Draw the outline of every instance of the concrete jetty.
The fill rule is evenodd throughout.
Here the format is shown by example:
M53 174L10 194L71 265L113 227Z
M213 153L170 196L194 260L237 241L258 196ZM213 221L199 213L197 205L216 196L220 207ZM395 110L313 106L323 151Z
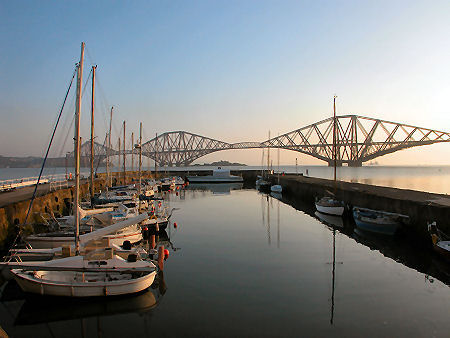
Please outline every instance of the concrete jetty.
M308 203L313 204L316 197L321 197L333 193L337 199L344 201L348 205L403 214L410 216L410 222L406 226L407 229L414 232L419 236L429 240L429 236L427 230L427 222L432 221L436 221L442 231L450 233L450 196L446 195L403 189L340 181L335 182L331 180L289 174L280 177L280 184L283 188L283 194L294 199L300 199ZM270 179L275 182L277 178L273 174Z
M407 231L415 234L425 241L429 241L429 236L427 230L427 222L436 221L440 229L450 234L450 197L446 195L386 187L340 181L335 182L331 180L310 177L292 174L280 175L280 184L283 188L283 195L291 199L314 205L315 198L333 193L336 197L350 206L356 206L410 215L410 223L405 226ZM15 226L24 222L25 216L34 187L23 187L10 192L0 193L0 249L6 247L9 240L15 232ZM51 213L67 214L71 207L73 192L73 186L51 192L48 183L38 187L38 196L33 206L31 221L39 221L37 217L40 212ZM256 178L260 171L242 169L230 172L234 175L241 175L244 179L244 187L249 188L254 187ZM181 171L159 172L157 177L168 176L209 175L210 171L200 170L192 170L188 171ZM126 184L137 180L137 172L127 172L124 179L123 173L117 173L113 180L113 185ZM100 173L95 181L95 190L99 191L105 187L105 175ZM88 196L88 182L84 181L81 188L82 196ZM143 177L148 178L155 176L149 172L144 172ZM278 180L276 175L272 175L268 178L274 183Z

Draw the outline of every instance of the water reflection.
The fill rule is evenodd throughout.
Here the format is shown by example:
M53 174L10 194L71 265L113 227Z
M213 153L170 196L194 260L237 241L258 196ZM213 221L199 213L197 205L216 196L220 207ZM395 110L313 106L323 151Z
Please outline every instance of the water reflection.
M48 298L36 297L27 297L21 307L13 325L30 325L83 318L108 316L127 313L135 313L151 315L149 311L157 306L157 297L159 297L159 293L152 289L148 289L142 293L130 296L109 299L105 298L83 299ZM153 287L158 287L159 284L164 284L164 277L158 276L158 280Z
M344 226L343 218L340 216L330 215L322 213L318 211L317 210L314 214L321 222L327 225L329 225L333 227L343 228Z
M342 218L342 225L331 218L318 221L313 202L293 201L285 193L281 201L270 195L259 194L253 190L232 190L230 194L218 197L207 191L187 190L184 198L171 194L171 206L180 208L174 215L174 220L180 223L176 229L172 225L158 234L159 243L172 250L163 279L149 291L155 296L156 305L147 309L143 302L136 300L135 310L124 309L120 301L110 312L87 313L72 319L56 319L60 314L48 313L49 321L44 324L22 325L44 315L34 314L38 305L21 300L0 302L0 325L13 337L44 335L51 329L54 335L62 336L79 335L81 329L94 337L99 327L101 336L193 336L198 337L221 336L298 336L305 335L334 337L371 335L378 336L428 336L431 331L433 336L445 336L450 328L448 320L449 293L447 287L439 282L438 273L431 271L435 256L426 256L414 250L414 245L397 237L388 240L357 234L350 218ZM404 267L411 266L423 274ZM409 318L409 324L405 324L404 318Z
M368 247L372 250L376 250L385 256L416 270L430 275L448 285L450 285L450 265L432 251L423 240L415 237L404 232L400 232L395 236L389 236L379 235L361 230L356 228L353 218L349 216L336 219L332 216L319 213L315 210L312 204L303 201L290 198L285 196L282 201L318 219L323 223L332 227L336 227L340 233L344 234L355 241Z
M192 190L209 191L216 195L229 195L232 190L238 190L243 188L243 183L219 183L215 184L201 183L190 183L187 187L188 190Z

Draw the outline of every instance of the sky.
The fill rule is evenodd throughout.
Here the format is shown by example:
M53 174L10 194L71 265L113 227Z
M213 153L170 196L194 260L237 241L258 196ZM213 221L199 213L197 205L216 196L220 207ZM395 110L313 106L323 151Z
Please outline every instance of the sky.
M0 1L0 155L6 156L41 156L44 152L76 63L79 59L81 41L86 43L84 83L92 65L97 64L96 127L97 140L102 144L107 130L110 106L114 106L113 141L119 137L122 121L126 120L128 133L132 131L137 135L139 122L143 123L145 141L166 131L183 130L228 142L265 141L269 130L274 135L285 133L329 117L333 112L333 95L337 95L337 115L356 114L450 132L450 106L447 102L450 89L450 1L241 1ZM450 164L450 143L444 143L397 152L377 159L380 164L407 165ZM59 156L72 149L73 132L68 132L74 113L74 95L71 91L50 155ZM202 158L196 162L208 162L221 159L253 165L261 163L261 150L221 151ZM314 158L289 151L281 151L280 160L282 164L295 164L295 157L302 164L324 164ZM89 111L90 93L88 88L83 94L82 137L89 138Z

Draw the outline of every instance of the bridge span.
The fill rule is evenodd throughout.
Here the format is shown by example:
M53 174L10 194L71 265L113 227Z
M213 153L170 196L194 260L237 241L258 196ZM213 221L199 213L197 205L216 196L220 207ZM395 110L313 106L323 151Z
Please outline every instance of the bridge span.
M393 152L413 147L445 142L450 142L450 133L362 116L354 115L343 115L335 118L331 117L295 130L261 142L251 142L229 143L184 131L166 132L142 144L142 154L156 161L159 166L179 166L188 165L199 158L211 153L224 150L266 148L279 148L298 152L315 157L326 162L330 165L334 164L333 134L336 129L336 162L338 166L345 164L356 167L361 166L362 163ZM120 155L116 149L109 149L108 153L106 147L96 143L94 152L96 157L105 158L107 154L111 156ZM83 143L82 152L86 157L90 155L90 141ZM126 154L131 154L132 150L127 150Z

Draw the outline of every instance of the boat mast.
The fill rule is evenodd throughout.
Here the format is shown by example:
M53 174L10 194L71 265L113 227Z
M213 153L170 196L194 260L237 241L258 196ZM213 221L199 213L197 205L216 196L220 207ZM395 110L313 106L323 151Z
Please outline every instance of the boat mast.
M264 175L264 148L262 148L262 154L261 169L261 179Z
M117 175L119 179L120 177L120 172L119 172L121 165L121 139L119 136L118 141L118 170Z
M94 196L94 142L94 114L95 92L95 77L97 65L93 66L92 67L92 86L91 107L91 157L90 166L91 164L90 173L90 189L91 201Z
M131 172L135 171L134 170L134 132L132 132L131 135L131 143L132 147L131 156Z
M157 179L157 151L158 139L158 135L156 132L155 143L155 179Z
M141 193L141 175L142 157L142 121L140 124L139 149L139 183L138 187L139 205L139 213L141 210L141 197L140 199Z
M279 164L280 160L280 149L278 146L277 151L277 169L278 173L277 180L278 181L277 183L279 186L280 178L280 162ZM279 134L278 132L278 136L279 138Z
M267 177L269 177L269 172L270 168L269 170L270 162L270 146L269 148L270 140L270 131L269 129L268 135L269 143L268 141L267 158Z
M123 171L124 179L123 183L126 184L125 182L126 178L126 153L125 149L126 145L126 123L124 120L123 125Z
M77 82L76 101L75 124L75 147L74 151L75 159L75 181L74 204L75 235L75 246L76 254L79 254L79 223L80 219L79 208L80 191L79 187L80 183L80 125L81 103L82 83L84 52L85 43L83 41L81 44L81 50L80 61L77 68Z
M107 176L106 189L107 191L110 184L110 180L109 163L109 151L111 147L111 136L112 122L113 110L113 106L111 107L110 116L109 130L108 137L108 143L106 153L106 166Z
M334 182L336 182L336 170L337 162L336 143L336 102L335 104L337 96L335 94L334 99L333 108L334 112L333 121L333 149L334 167Z

